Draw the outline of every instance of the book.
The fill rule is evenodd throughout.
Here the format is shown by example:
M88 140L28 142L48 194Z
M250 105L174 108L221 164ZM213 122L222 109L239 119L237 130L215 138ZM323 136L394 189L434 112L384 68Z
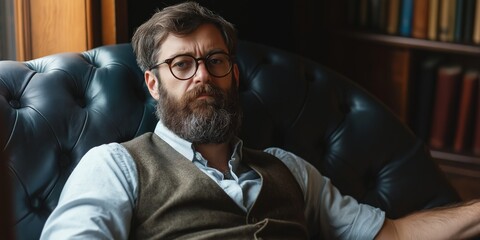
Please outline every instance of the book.
M390 85L390 89L395 89L395 91L391 91L386 98L390 100L390 106L397 114L400 119L405 120L407 119L407 105L409 93L408 85L410 76L410 62L412 58L412 52L407 49L391 49L389 52L389 61L390 77L391 81Z
M413 8L413 14L412 33L412 37L424 39L427 38L428 14L428 1L430 0L415 0Z
M398 31L401 36L410 37L412 32L413 14L413 9L414 3L413 5L413 0L402 0L401 3L401 9L399 19L399 27Z
M439 8L439 1L441 0L429 0L428 9L428 30L427 38L430 40L437 40L438 38L438 28Z
M465 6L464 15L464 26L462 40L465 43L472 43L473 37L473 29L475 18L475 4L476 0L463 0L465 1L464 6Z
M349 27L356 28L358 23L358 9L359 9L357 0L348 0L346 3L346 8L347 24Z
M442 57L432 56L425 59L416 65L415 73L415 77L413 85L413 92L411 108L412 124L411 122L412 129L419 138L428 143L432 116L432 111L434 100L437 75L439 66L443 61Z
M438 40L446 42L452 42L454 39L455 13L456 11L455 7L456 5L456 0L440 0L440 6L438 32Z
M387 29L387 33L390 34L395 35L398 33L398 29L400 12L400 0L390 0L388 6L388 10Z
M475 109L474 127L473 129L474 133L473 139L472 150L475 155L480 156L480 84L478 84L477 87L477 93L476 100L477 98Z
M359 27L362 28L367 28L368 26L368 20L369 0L359 0L359 7L358 11L359 11L358 15L359 19Z
M435 149L443 149L451 147L451 144L453 139L454 127L455 127L454 123L458 98L458 91L462 69L461 65L455 64L448 64L448 65L439 66L435 92L430 135L430 146Z
M465 7L465 0L456 0L454 24L454 36L453 41L456 42L462 42L463 33L465 24L465 13L464 15Z
M389 4L388 5L389 0L380 0L379 9L380 13L379 14L379 21L378 25L380 32L381 32L385 33L387 29L388 8Z
M472 42L476 44L480 44L480 0L476 0L475 5L475 12L474 25L472 37Z
M461 85L460 93L460 97L458 107L458 119L457 119L455 135L453 145L453 151L461 153L467 151L465 150L470 150L469 147L472 142L472 134L474 119L475 106L477 98L478 90L479 75L479 71L474 69L470 69L464 73Z
M359 4L358 6L359 1L357 0L349 0L346 2L347 18L347 25L354 28L358 27L359 21L358 22L359 16L358 17L359 12L358 10L359 8Z
M369 17L368 21L368 25L370 29L377 30L377 31L380 30L380 26L381 18L380 13L381 15L381 1L384 1L382 0L368 0L368 17Z

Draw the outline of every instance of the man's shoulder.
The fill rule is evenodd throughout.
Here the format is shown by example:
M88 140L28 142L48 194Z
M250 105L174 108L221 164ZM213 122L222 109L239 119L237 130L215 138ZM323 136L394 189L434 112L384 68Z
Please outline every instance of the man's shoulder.
M145 141L152 138L155 134L152 133L154 132L147 132L135 137L134 138L120 143L121 145L125 146L138 144L140 142Z
M244 147L242 152L249 154L261 155L268 154L266 155L272 156L278 159L282 162L290 169L306 168L305 167L305 162L302 158L291 152L287 150L277 147L273 147L265 148L264 150L254 149L246 147Z
M264 148L263 152L270 154L278 158L283 161L290 161L293 159L297 160L298 159L302 159L303 162L303 159L292 152L289 151L282 148L276 147L270 147L265 149Z
M270 154L274 156L280 160L291 170L294 175L302 175L310 166L307 162L306 160L292 152L289 151L278 147L270 147L263 150L266 153Z

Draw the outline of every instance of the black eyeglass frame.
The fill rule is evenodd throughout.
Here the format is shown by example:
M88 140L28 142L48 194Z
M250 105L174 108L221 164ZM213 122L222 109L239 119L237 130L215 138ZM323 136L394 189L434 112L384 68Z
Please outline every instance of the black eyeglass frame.
M187 80L191 78L195 75L198 70L200 64L199 63L200 60L204 61L204 62L206 69L210 75L220 78L226 76L232 72L233 66L235 62L234 60L234 56L222 51L217 51L219 52L214 52L210 53L204 57L195 58L195 57L189 54L180 54L175 56L171 58L165 59L163 62L156 64L149 68L150 71L158 67L163 64L168 64L169 69L172 75L177 79L182 81ZM175 75L172 69L171 64L174 59L181 56L185 56L190 57L195 60L195 70L191 76L187 78L180 78ZM208 60L211 56L217 54L222 54L228 56L228 60L230 64L229 70L223 75L216 75L210 72L210 70L207 64L205 64L206 60Z

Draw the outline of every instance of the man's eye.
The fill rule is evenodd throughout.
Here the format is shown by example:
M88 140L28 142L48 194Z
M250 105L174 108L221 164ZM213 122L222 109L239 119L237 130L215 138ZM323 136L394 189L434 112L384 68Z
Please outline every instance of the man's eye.
M173 69L174 68L187 68L191 66L191 63L187 61L179 61L172 64Z
M213 59L209 59L209 64L214 65L220 64L224 61L223 60L219 58L215 58Z

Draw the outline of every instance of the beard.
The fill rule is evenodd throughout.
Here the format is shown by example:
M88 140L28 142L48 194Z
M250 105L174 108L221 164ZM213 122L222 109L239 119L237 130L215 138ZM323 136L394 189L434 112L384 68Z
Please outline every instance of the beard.
M159 93L160 99L157 104L157 116L167 128L182 138L195 144L220 143L224 143L230 141L237 133L240 127L242 115L239 100L239 96L234 79L232 77L232 87L226 92L212 84L202 84L189 91L179 100L176 99L169 94L162 84L159 84ZM203 95L207 95L210 97L199 99L197 98Z

